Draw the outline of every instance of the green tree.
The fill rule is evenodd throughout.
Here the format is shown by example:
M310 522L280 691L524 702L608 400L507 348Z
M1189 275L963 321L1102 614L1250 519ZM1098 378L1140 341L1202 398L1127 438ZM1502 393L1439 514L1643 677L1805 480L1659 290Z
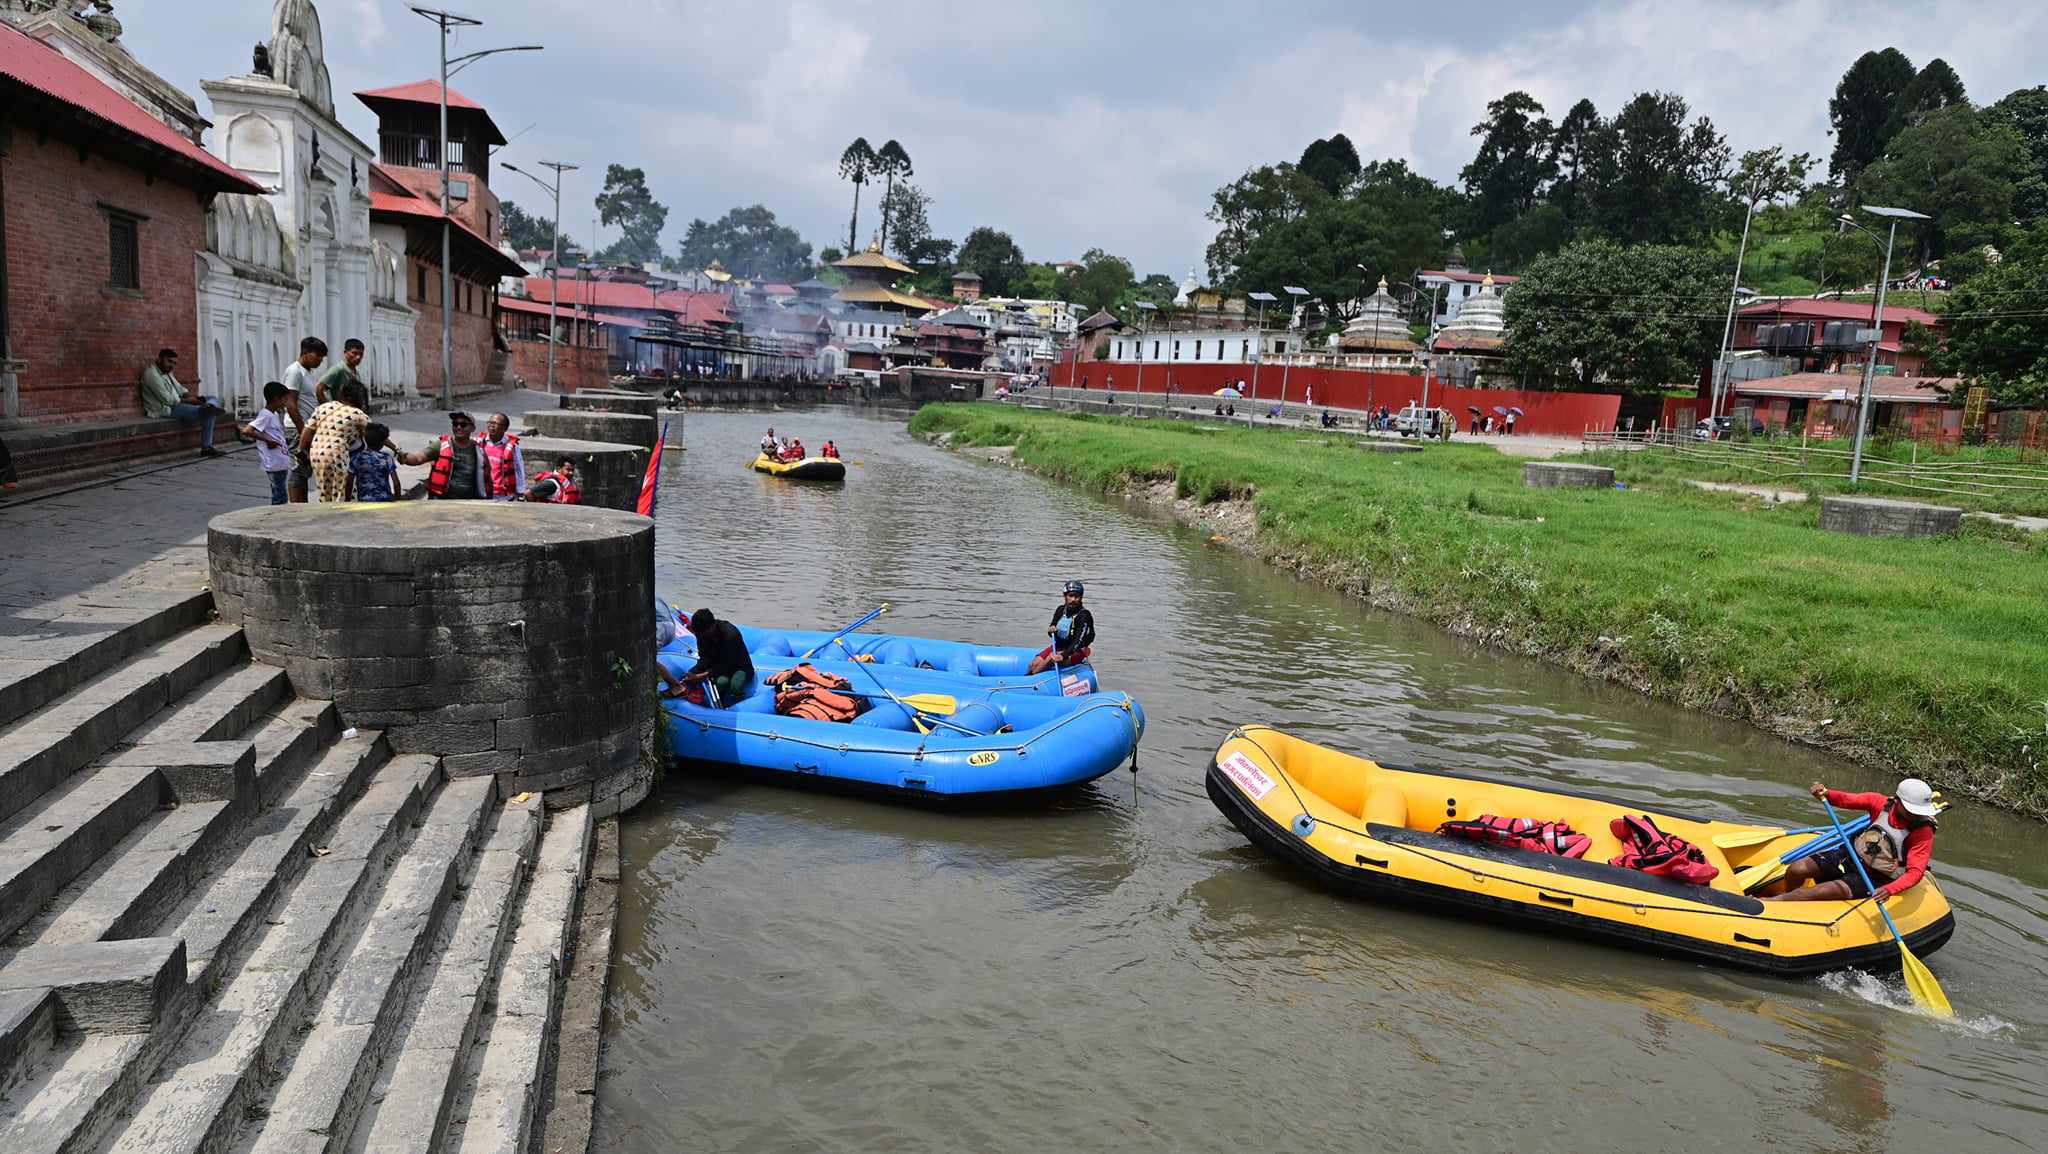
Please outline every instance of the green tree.
M1058 271L1048 264L1033 263L1026 266L1010 283L1006 295L1025 299L1042 300L1065 299L1060 295L1064 279Z
M1885 126L1884 132L1887 143L1906 127L1919 122L1928 114L1943 108L1968 104L1962 79L1944 59L1936 58L1923 67L1901 93Z
M1934 372L1956 375L1986 386L1992 400L2000 404L2038 406L2048 404L2048 312L2037 305L2044 284L2048 284L2048 221L2037 221L2029 233L2018 239L2004 259L1956 288L1949 298L1946 311L1948 334L1946 343L1929 365Z
M2013 129L2025 144L2028 158L2026 171L2015 189L2014 214L2022 221L2034 221L2048 215L2048 87L2037 86L2032 88L2016 90L1984 110L1986 117Z
M1011 282L1022 273L1025 263L1022 251L1008 233L985 226L972 229L961 243L955 256L955 263L958 268L973 272L981 277L985 296L1009 296Z
M1090 248L1081 259L1082 268L1073 278L1071 299L1088 311L1110 308L1120 302L1136 282L1132 266L1123 258L1109 254L1098 248Z
M1234 283L1240 258L1246 249L1268 230L1295 219L1331 197L1320 184L1293 165L1284 163L1250 169L1240 178L1216 190L1206 218L1218 225L1218 232L1207 248L1206 255L1210 280L1220 284Z
M537 249L552 249L556 245L552 221L527 212L510 200L501 202L503 239L516 250ZM565 233L559 240L564 251L575 248L574 241Z
M1682 97L1669 93L1641 93L1632 98L1608 124L1589 136L1587 161L1582 172L1590 224L1605 236L1630 244L1661 244L1702 239L1710 232L1717 193L1725 178L1730 154L1724 138L1704 115L1688 126L1689 107Z
M1887 147L1884 156L1864 172L1856 187L1863 202L1910 208L1933 218L1915 229L1914 255L1923 262L1965 249L1998 242L2010 227L2015 192L2027 173L2029 158L2025 143L2010 126L1963 105L1944 108L1901 130Z
M879 242L884 251L889 251L897 180L913 175L912 163L909 156L896 140L890 139L877 151L874 170L884 176L886 183ZM925 233L928 239L929 233L928 226Z
M1344 134L1338 133L1329 138L1315 140L1305 149L1297 166L1301 173L1313 180L1331 195L1339 195L1359 173L1362 165L1355 147Z
M760 205L733 208L716 222L692 219L677 255L683 268L703 268L715 260L730 272L747 278L775 281L793 281L807 278L812 272L811 246L793 229L778 223L773 212Z
M669 211L650 194L643 169L609 164L603 187L595 202L602 224L620 227L622 236L601 254L604 259L636 263L654 260L662 255L660 235Z
M841 260L845 259L846 253L842 250L835 246L829 246L819 253L818 264L829 266Z
M1337 315L1346 315L1372 282L1383 276L1396 283L1408 281L1417 269L1438 260L1444 247L1443 230L1452 194L1408 169L1402 161L1385 161L1364 167L1349 196L1321 201L1304 214L1266 229L1242 255L1234 282L1240 288L1279 292L1287 283L1302 286Z
M1543 116L1544 107L1526 92L1517 90L1487 104L1487 117L1470 131L1483 139L1476 156L1461 172L1460 179L1473 199L1473 231L1485 234L1531 210L1544 186L1555 176L1551 122Z
M1620 245L1601 237L1576 241L1531 263L1505 299L1507 337L1503 355L1527 379L1591 388L1604 384L1653 391L1697 378L1700 366L1717 348L1725 299L1725 270L1710 251L1682 246Z
M1547 194L1548 201L1558 208L1568 222L1575 222L1579 217L1581 173L1594 137L1602 128L1602 121L1592 100L1582 98L1571 107L1551 135L1547 166L1555 176Z
M1852 183L1865 167L1877 160L1883 153L1899 100L1918 75L1910 59L1893 47L1864 53L1844 72L1829 103L1829 117L1835 144L1830 160L1830 175L1844 187Z
M858 244L858 212L861 186L865 184L875 170L878 158L874 150L863 137L857 137L841 155L839 169L841 178L850 181L854 186L853 208L849 226L849 239L847 247L848 252L860 252L862 247Z

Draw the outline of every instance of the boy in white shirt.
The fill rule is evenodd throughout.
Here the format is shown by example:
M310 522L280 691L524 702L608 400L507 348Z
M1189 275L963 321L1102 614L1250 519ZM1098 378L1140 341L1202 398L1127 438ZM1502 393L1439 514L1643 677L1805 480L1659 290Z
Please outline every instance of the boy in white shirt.
M319 337L307 337L302 340L298 359L286 368L281 384L295 395L289 412L295 445L316 404L317 383L311 372L324 362L328 349ZM301 457L294 462L289 483L289 499L295 503L305 503L311 476L311 465L308 459Z
M256 440L258 462L268 475L271 487L271 505L283 505L288 501L288 480L292 466L292 455L286 444L282 414L293 401L295 394L282 383L274 381L265 384L263 391L265 407L254 419L239 430L242 435Z

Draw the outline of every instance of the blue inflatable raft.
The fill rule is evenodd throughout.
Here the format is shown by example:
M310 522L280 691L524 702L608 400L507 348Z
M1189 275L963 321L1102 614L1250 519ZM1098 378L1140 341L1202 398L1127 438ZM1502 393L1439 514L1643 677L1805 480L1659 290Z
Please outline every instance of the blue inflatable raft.
M868 709L850 722L819 721L777 714L767 675L792 664L831 633L741 628L756 664L756 679L744 700L716 708L667 697L662 703L668 748L676 758L726 764L805 783L945 802L1005 800L1081 785L1133 760L1145 724L1142 709L1126 694L1094 691L1094 671L1084 666L1029 677L1024 672L1034 651L887 635L847 635L854 652L872 654L874 661L828 660L822 650L807 663L848 679L851 694L868 699ZM656 658L679 675L696 662L695 641L685 633L666 644ZM889 699L883 688L899 697L942 694L955 700L951 714L912 713Z

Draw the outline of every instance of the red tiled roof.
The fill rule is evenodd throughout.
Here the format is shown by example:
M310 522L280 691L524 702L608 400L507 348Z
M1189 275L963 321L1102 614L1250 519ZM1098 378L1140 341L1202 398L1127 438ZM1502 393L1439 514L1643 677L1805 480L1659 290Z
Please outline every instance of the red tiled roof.
M51 47L0 22L0 76L86 113L151 150L168 154L200 170L211 179L194 182L214 190L241 193L262 193L263 188L154 117Z
M1737 382L1731 387L1738 395L1820 399L1839 393L1842 399L1854 399L1860 391L1861 377L1859 373L1835 373L1806 372ZM1959 379L1894 375L1873 376L1871 397L1876 401L1938 404L1947 403L1950 393L1961 383Z
M388 189L378 187L377 180L372 180L370 190L370 208L373 215L382 214L400 215L430 220L441 220L443 215L437 202L414 192L395 178L393 173L380 164L371 164L372 176L390 182L393 187ZM477 246L489 253L500 267L501 275L518 275L524 272L524 267L501 251L472 226L453 214L447 218Z
M609 313L595 313L562 305L556 309L557 319L592 321L601 325L638 328L644 327L644 322L635 318ZM499 307L510 311L546 315L550 310L548 302L509 296L500 296Z
M355 92L356 97L374 111L380 101L398 103L426 105L438 108L441 100L441 90L438 81L427 79L400 85ZM506 143L502 133L482 106L451 87L447 91L448 108L474 111L481 114L493 137L492 143L501 145Z
M1783 317L1796 319L1857 320L1868 322L1874 311L1873 304L1836 300L1796 298L1758 302L1742 307L1737 314L1745 318ZM1942 320L1938 315L1918 309L1888 303L1884 315L1886 321L1912 321L1931 326L1941 325Z
M560 279L561 299L564 304L612 310L662 311L673 313L686 324L727 324L731 321L725 310L727 296L719 293L694 293L675 289L656 293L649 285L620 282L574 279L564 276ZM526 296L545 304L551 299L553 284L547 276L529 276L526 280Z

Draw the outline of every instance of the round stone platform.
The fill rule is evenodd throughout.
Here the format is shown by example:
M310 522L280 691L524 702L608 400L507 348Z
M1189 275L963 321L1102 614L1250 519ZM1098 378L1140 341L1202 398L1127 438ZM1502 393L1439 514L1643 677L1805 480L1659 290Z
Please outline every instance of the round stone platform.
M553 469L561 458L567 457L575 461L583 505L628 511L635 508L649 458L649 450L634 445L533 436L520 439L529 482L540 473Z
M421 502L264 506L221 515L209 524L208 549L215 601L223 620L241 624L253 657L284 668L298 694L334 700L348 725L383 730L397 751L441 754L450 776L495 775L502 793L550 791L550 804L590 803L606 812L632 805L650 784L640 765L642 734L651 716L653 528L650 520L614 510L549 503Z
M598 391L594 390L565 394L560 399L560 409L571 411L614 412L654 417L659 415L663 401L660 397L646 394Z
M1587 465L1551 462L1530 462L1524 465L1524 484L1528 487L1576 487L1613 488L1615 474L1611 468Z
M1885 537L1925 537L1957 532L1960 526L1961 512L1959 508L1892 499L1854 496L1822 496L1819 524L1822 529L1859 535Z
M520 427L544 437L635 445L651 450L659 433L659 423L654 417L620 412L597 412L557 409L529 411L520 419Z

